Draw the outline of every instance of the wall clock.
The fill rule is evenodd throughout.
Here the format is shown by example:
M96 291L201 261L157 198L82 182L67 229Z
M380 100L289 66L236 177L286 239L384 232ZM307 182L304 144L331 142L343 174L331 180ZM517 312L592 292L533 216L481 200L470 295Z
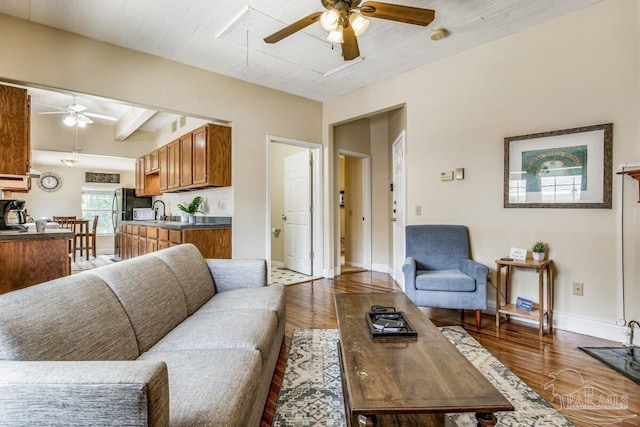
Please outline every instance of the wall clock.
M56 191L60 189L62 185L62 178L58 175L54 173L50 172L42 173L38 179L37 183L40 189L47 192L52 192Z

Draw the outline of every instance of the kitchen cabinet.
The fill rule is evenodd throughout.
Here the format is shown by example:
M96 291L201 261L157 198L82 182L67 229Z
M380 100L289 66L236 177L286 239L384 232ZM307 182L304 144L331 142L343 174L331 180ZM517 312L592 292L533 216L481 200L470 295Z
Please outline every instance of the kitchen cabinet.
M25 233L18 238L9 240L9 235L0 235L0 286L0 293L13 291L68 275L71 273L71 260L69 250L70 246L71 234L68 230L47 230L47 233L36 234L32 231Z
M191 186L193 184L192 171L193 146L192 141L192 134L190 133L183 136L179 139L180 143L180 160L179 164L180 174L180 182L179 187L183 188Z
M136 196L155 196L161 194L160 189L159 175L157 171L155 172L147 173L147 165L152 165L151 156L152 155L148 154L142 157L141 157L136 160L135 168Z
M168 152L168 146L166 145L159 148L158 151L159 175L159 188L160 192L166 192L168 189L168 172L167 168Z
M207 124L158 149L158 160L159 180L158 189L159 193L199 189L203 188L231 186L231 128L212 124Z
M0 175L28 175L30 168L30 101L27 90L8 86L0 85Z
M168 144L167 167L168 180L167 191L176 190L180 187L180 154L179 147L180 141L176 140Z
M153 252L184 243L192 243L197 247L205 258L231 258L231 226L217 227L200 226L189 228L170 229L159 226L127 225L124 229L122 259L131 258Z
M159 150L154 150L154 151L144 156L145 165L144 169L146 174L153 174L159 172Z

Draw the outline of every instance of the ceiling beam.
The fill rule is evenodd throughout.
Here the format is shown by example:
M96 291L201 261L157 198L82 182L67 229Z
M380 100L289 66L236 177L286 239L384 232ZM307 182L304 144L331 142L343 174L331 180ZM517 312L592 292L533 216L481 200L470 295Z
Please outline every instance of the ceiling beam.
M131 108L114 126L114 140L119 141L124 141L152 117L157 113L157 111L134 107Z

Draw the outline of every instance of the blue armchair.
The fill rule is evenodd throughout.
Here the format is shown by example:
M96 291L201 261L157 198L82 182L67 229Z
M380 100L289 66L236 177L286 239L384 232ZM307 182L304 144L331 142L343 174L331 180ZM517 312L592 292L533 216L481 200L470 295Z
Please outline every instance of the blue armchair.
M487 308L487 287L488 267L470 259L468 231L466 226L456 225L413 225L406 227L406 259L402 269L404 274L406 294L417 306L475 310L478 330L481 326L481 311Z

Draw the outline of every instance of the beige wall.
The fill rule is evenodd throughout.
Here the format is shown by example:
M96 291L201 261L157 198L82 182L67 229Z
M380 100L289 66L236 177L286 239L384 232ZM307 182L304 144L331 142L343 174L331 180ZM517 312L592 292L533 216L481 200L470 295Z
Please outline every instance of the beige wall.
M229 122L233 125L233 188L225 190L207 190L203 192L210 203L232 196L233 214L233 257L265 257L267 245L266 200L266 135L270 134L320 143L322 107L320 103L183 65L170 61L106 44L53 29L0 15L0 38L12 42L0 44L0 78L116 99L136 105L146 106L196 117L217 119ZM186 198L181 194L171 198L171 209L175 209L175 203Z
M391 113L385 113L371 118L370 122L371 148L371 180L372 196L371 200L372 206L372 226L371 249L372 269L378 271L390 271L389 267L392 263L390 245L391 216L392 202L390 189L391 177L391 145L394 139L389 138Z
M307 149L280 143L271 143L269 155L270 167L270 199L271 221L271 228L278 228L282 231L277 236L271 232L271 261L284 263L285 259L284 254L285 226L285 221L281 218L284 207L284 161L285 157L299 153Z
M555 307L557 324L562 328L611 337L620 331L614 325L618 318L619 276L617 269L620 242L624 237L627 309L627 319L640 318L640 305L631 302L640 300L640 289L637 263L640 240L640 212L637 202L637 184L628 178L624 196L625 231L622 237L618 231L620 178L614 177L614 209L506 209L502 207L503 143L504 137L609 122L614 122L614 164L640 161L639 134L638 1L608 0L522 32L325 103L323 107L324 141L331 152L335 142L330 133L332 125L404 104L406 108L407 223L462 223L470 227L473 257L495 269L495 258L506 255L512 246L529 247L538 239L548 242L557 273ZM535 297L536 279L533 274L517 273L513 295ZM467 175L463 181L439 182L439 172L463 166ZM571 282L584 282L584 297L571 296ZM422 205L422 217L414 216L414 205Z
M345 264L362 268L363 264L364 249L363 246L363 235L364 231L363 222L363 198L362 159L350 156L345 156L345 236Z

